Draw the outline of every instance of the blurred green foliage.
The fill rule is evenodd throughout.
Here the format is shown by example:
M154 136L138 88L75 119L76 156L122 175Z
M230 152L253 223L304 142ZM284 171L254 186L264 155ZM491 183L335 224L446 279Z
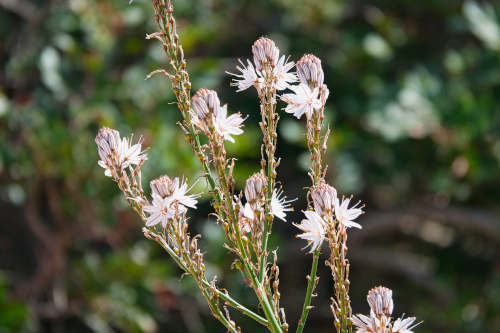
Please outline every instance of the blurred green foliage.
M251 0L173 1L194 89L205 87L217 90L230 109L248 115L244 134L227 147L231 155L239 157L235 173L239 186L258 167L260 138L258 106L254 91L235 94L224 71L232 71L238 58L249 57L251 43L262 34L274 39L282 51L296 60L304 53L313 53L323 60L326 81L331 91L326 117L334 133L329 142L329 178L342 193L355 193L367 203L366 229L352 236L352 301L355 312L366 312L365 292L380 282L395 290L397 314L404 312L424 320L419 332L500 332L500 205L500 5L496 2L431 1ZM97 155L93 139L100 125L112 126L125 134L143 135L151 150L144 171L146 181L164 173L196 179L199 174L198 164L176 125L179 119L167 81L159 76L144 80L147 73L168 63L157 43L143 38L155 29L150 0L137 0L130 6L126 0L22 0L0 2L0 207L2 214L0 241L0 332L38 331L87 332L220 331L188 278L178 281L178 271L165 254L142 238L139 219L126 207L117 189L96 164ZM299 197L292 220L298 220L305 201L302 190L308 183L303 124L282 113L278 154L283 157L279 178L288 197ZM309 257L299 252L300 242L292 241L295 232L290 224L277 223L272 242L281 255L281 291L292 328L299 312ZM230 266L231 258L221 246L223 241L219 228L208 217L210 203L205 200L192 220L193 232L202 232L210 270L230 291L250 305L256 303ZM331 289L328 272L324 267L309 330L333 331L328 306ZM196 190L205 190L201 181Z

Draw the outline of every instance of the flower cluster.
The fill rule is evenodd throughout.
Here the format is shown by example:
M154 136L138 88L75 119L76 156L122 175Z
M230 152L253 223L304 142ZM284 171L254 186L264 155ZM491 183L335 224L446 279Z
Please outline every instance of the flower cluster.
M416 317L400 318L393 321L391 319L393 308L392 290L385 287L380 286L372 289L368 292L367 299L370 309L370 316L360 314L352 316L353 325L357 327L356 333L413 333L412 329L420 324L418 323L414 324Z
M119 132L113 129L102 127L99 131L95 139L95 141L98 147L98 152L100 159L97 164L105 169L105 175L116 179L120 178L123 171L127 168L133 165L138 165L144 162L147 158L147 157L142 150L142 140L140 139L138 143L132 145L132 138L121 138Z
M328 225L333 225L333 217L338 223L338 228L349 228L353 227L361 229L363 226L353 221L363 213L363 211L360 206L360 202L349 208L349 204L352 198L343 198L339 200L336 189L326 183L322 183L312 188L311 195L313 199L314 211L305 211L304 214L306 217L297 227L305 232L297 236L308 241L308 246L311 246L311 253L318 249L324 240Z
M153 200L151 204L143 207L143 211L149 215L146 221L146 226L150 227L161 223L164 228L167 226L167 221L188 211L186 207L196 208L197 201L196 199L199 195L194 194L188 195L189 190L186 182L180 180L176 177L172 179L165 175L150 182L150 186L152 191L152 196Z
M320 59L310 54L306 54L297 63L297 72L299 81L298 85L289 87L293 93L284 94L281 99L288 104L284 111L292 114L299 119L305 114L308 121L311 119L314 111L321 112L329 95L329 91L327 87L323 82L324 78L324 74L321 65Z
M228 72L227 73L236 77L231 84L237 87L238 92L243 91L254 86L260 95L265 82L271 82L273 90L283 90L290 88L291 84L297 81L296 74L289 71L295 66L294 62L289 62L285 55L279 56L279 50L273 41L265 37L261 37L252 45L253 63L247 59L247 66L240 60L241 65L235 68L241 73L237 74Z
M244 205L240 203L240 226L243 232L247 233L253 230L261 230L258 228L254 229L256 224L261 224L264 222L259 219L264 211L265 201L266 200L265 193L267 189L268 180L266 176L259 172L254 174L247 179L244 190L245 198L247 202ZM286 200L282 190L275 188L273 191L270 204L270 214L286 222L286 212L293 211L293 209L290 204L293 200Z
M228 117L227 104L222 106L216 92L215 91L202 88L196 92L192 99L192 109L191 114L193 123L208 135L212 132L217 134L220 138L234 143L235 142L232 135L238 135L243 133L242 124L244 120L238 112L229 116Z
M367 299L371 309L370 316L352 316L349 294L349 263L347 259L347 228L363 228L356 220L363 212L361 202L351 205L352 197L339 197L335 188L327 184L325 158L329 129L324 130L324 107L329 94L320 59L307 53L296 64L280 52L272 40L261 36L252 46L252 59L240 62L232 83L240 92L254 86L259 94L261 119L259 123L263 136L260 171L247 178L243 191L236 195L233 172L237 161L227 156L225 141L235 142L233 136L242 134L244 119L240 113L228 114L227 104L222 106L216 91L201 88L192 97L191 84L183 51L178 38L171 0L152 1L159 30L147 37L159 39L170 58L169 69L160 69L149 74L162 73L171 81L177 105L183 118L179 124L199 161L212 198L213 213L225 233L224 247L236 256L232 265L240 271L244 280L255 291L263 317L231 297L227 290L217 288L215 279L207 280L203 252L198 247L199 235L190 237L186 215L188 208L196 209L199 194L189 194L191 190L185 180L164 175L150 182L151 200L145 196L141 183L141 168L147 158L142 148L142 139L134 144L131 138L121 138L118 131L103 127L95 138L100 159L98 164L105 169L105 175L113 178L129 203L145 223L144 235L164 248L183 272L193 278L206 300L213 315L232 333L239 333L241 329L230 316L229 307L241 312L275 333L289 332L284 309L280 307L279 274L276 251L271 251L268 246L274 217L286 222L286 214L293 209L275 180L280 159L275 156L277 149L278 120L277 100L287 104L284 110L299 119L305 114L308 146L311 163L309 173L312 183L307 195L308 207L300 224L294 224L302 233L296 236L308 242L306 246L314 256L302 312L297 325L297 332L301 333L305 325L318 279L316 275L321 245L326 239L330 252L326 265L331 268L334 286L331 308L337 333L352 332L353 323L359 333L412 333L415 317L392 320L393 303L391 290L379 286L369 291ZM289 89L281 96L277 93ZM290 71L296 66L297 73Z

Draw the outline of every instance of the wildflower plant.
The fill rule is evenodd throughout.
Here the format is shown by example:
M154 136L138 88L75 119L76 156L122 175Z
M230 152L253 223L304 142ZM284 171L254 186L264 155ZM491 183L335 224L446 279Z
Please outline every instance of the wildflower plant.
M258 322L274 333L289 332L285 309L280 307L279 270L277 263L277 250L269 249L269 239L274 221L285 222L293 200L288 200L275 180L280 160L276 155L278 114L279 107L297 118L305 117L307 142L311 163L309 173L311 184L306 194L308 203L302 222L293 224L300 230L297 237L307 241L306 247L312 256L311 272L308 276L303 308L295 331L301 333L305 327L315 289L318 283L317 269L323 242L328 244L328 261L334 286L331 308L333 316L333 327L338 332L387 332L411 333L415 318L392 320L392 290L378 286L370 291L367 298L371 309L370 316L352 315L349 293L349 262L347 258L348 228L363 228L356 220L363 212L363 206L359 201L352 206L352 197L339 197L336 189L325 181L327 166L324 162L330 129L324 126L324 108L329 95L320 59L310 54L304 55L296 64L280 51L272 40L261 36L251 47L252 59L239 62L236 73L227 73L233 76L232 85L240 92L250 89L256 90L260 106L262 136L260 171L248 177L242 192L236 192L233 171L237 162L226 153L226 141L234 142L243 131L244 117L238 113L230 113L226 104L222 104L215 91L203 88L192 94L189 75L170 0L152 0L159 31L145 36L159 41L169 60L169 68L157 70L148 75L161 74L170 80L182 119L178 125L198 159L212 199L213 215L225 234L225 247L234 257L233 267L239 270L243 279L254 292L259 304L259 310L251 309L232 298L228 291L218 285L215 277L210 280L207 276L203 253L198 244L199 235L193 236L189 233L189 209L196 209L198 194L192 192L192 188L185 179L165 175L150 181L151 197L146 196L142 186L141 168L148 159L140 138L134 145L132 137L123 139L116 130L102 127L95 139L100 159L98 164L105 169L105 175L114 180L130 205L145 223L143 230L145 237L158 243L184 272L195 280L213 315L230 332L241 332L242 328L231 318L231 309L238 311Z

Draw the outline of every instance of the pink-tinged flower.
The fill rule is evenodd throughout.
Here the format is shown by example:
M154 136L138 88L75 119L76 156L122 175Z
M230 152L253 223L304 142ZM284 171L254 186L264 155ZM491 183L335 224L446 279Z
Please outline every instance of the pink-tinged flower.
M196 198L200 195L194 194L188 195L189 190L186 182L182 181L182 182L176 177L172 179L165 175L150 182L153 200L152 204L143 207L143 211L149 214L146 222L146 226L152 226L161 222L164 227L165 227L168 220L173 218L177 214L182 215L187 211L187 207L196 208L197 201Z
M352 317L353 325L357 327L356 333L377 333L382 331L378 329L381 327L381 322L375 317L369 317L362 314L357 314L359 315L353 315Z
M313 253L315 251L320 247L324 239L325 232L324 227L325 222L316 212L312 211L303 211L306 218L302 220L301 224L293 224L298 228L304 232L296 237L309 241L306 248L310 246L310 250L309 253Z
M284 90L291 87L291 83L297 82L297 77L295 73L289 71L295 66L294 62L287 62L287 59L283 54L278 61L273 71L273 74L275 82L275 86L276 90Z
M360 206L360 202L356 203L353 207L349 208L349 204L352 197L348 198L343 197L341 203L337 197L335 197L334 202L336 219L341 223L347 228L353 227L357 228L362 229L361 225L353 221L360 215L364 213Z
M416 319L415 317L409 317L405 319L403 319L399 318L395 320L392 326L392 333L413 333L412 329L418 325L419 325L419 323L415 324L413 324Z
M290 200L286 200L286 198L283 194L283 190L275 188L272 194L271 203L271 214L285 222L286 213L284 212L293 211L293 209L290 204L290 202L292 202L296 200L297 199Z
M299 85L290 87L293 93L285 94L280 98L289 105L284 109L288 113L292 113L296 118L300 119L303 114L306 114L307 119L311 119L314 110L318 110L322 107L322 103L319 97L319 92L318 88L311 89L306 84L300 83Z
M283 90L291 87L290 85L298 80L296 74L289 71L295 66L294 62L288 62L288 58L283 55L279 58L279 50L271 39L264 38L260 38L252 45L253 59L253 63L247 59L247 66L239 59L240 66L235 67L240 73L237 74L229 72L225 73L235 76L231 85L238 87L238 92L245 90L252 86L254 86L260 95L262 88L266 85L277 90Z
M227 105L225 105L216 110L214 117L214 125L216 132L226 140L234 143L235 142L231 135L238 135L243 133L243 130L241 128L244 120L239 113L235 113L227 117Z
M176 212L176 211L172 206L173 201L171 197L162 198L162 197L155 193L152 194L153 199L152 204L145 206L142 208L144 212L149 214L146 221L146 226L149 227L156 225L160 223L165 228L167 225L168 220L173 218ZM178 205L178 213L183 213L186 209L183 205Z
M241 74L237 74L228 72L225 73L232 75L236 77L230 85L238 87L237 93L243 91L253 86L259 91L262 87L263 79L261 75L257 73L255 69L253 64L247 58L247 67L241 60L237 60L240 62L241 66L237 66L236 69L240 71Z
M197 200L195 199L199 197L199 194L192 194L188 195L187 193L191 190L192 186L191 188L186 187L188 186L186 182L182 182L181 185L176 188L172 196L174 202L177 202L182 205L187 207L196 209ZM178 183L179 183L178 179L177 177L173 179Z
M376 316L380 316L384 315L387 317L391 317L393 308L392 290L381 286L377 286L379 287L372 288L368 293L367 297L367 301L371 309Z
M131 138L125 138L121 139L118 131L106 127L102 127L96 137L95 141L98 147L98 152L100 159L97 164L105 169L105 175L109 177L113 177L113 172L118 173L130 166L140 164L142 161L147 159L147 157L142 150L142 140L140 139L136 144L132 144Z

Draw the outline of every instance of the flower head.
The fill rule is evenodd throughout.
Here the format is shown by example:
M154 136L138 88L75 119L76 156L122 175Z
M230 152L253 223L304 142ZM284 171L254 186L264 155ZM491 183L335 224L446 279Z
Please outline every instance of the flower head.
M371 310L375 315L379 317L383 315L389 317L392 315L393 307L392 290L385 287L380 286L371 289L368 293L367 297L367 301L369 304Z
M303 211L306 218L302 220L301 224L293 224L298 228L304 232L304 233L297 235L298 238L304 239L308 241L306 248L310 246L310 253L312 253L320 247L323 241L325 233L324 227L325 223L323 219L314 211Z
M331 216L334 211L334 202L337 197L337 193L336 189L329 185L325 183L321 183L313 188L311 192L311 198L312 196L315 211L321 216Z
M311 54L306 54L298 61L296 65L297 69L297 74L301 83L305 84L312 88L319 87L323 85L324 75L321 64L321 60L315 56Z
M173 179L166 175L165 175L151 181L150 185L152 192L158 195L163 198L172 196L179 186L179 180L178 176Z
M357 327L356 333L376 333L380 332L395 333L413 333L412 329L421 323L413 324L416 317L410 317L405 319L399 318L394 321L393 322L391 317L393 309L392 290L385 287L380 286L372 289L368 292L367 299L370 306L370 316L367 316L360 314L352 316L353 325Z
M165 175L150 182L153 200L152 204L143 207L143 211L149 214L146 222L146 226L152 226L161 222L165 228L168 219L172 219L177 214L182 214L187 211L187 207L196 208L198 194L194 194L188 195L189 190L186 182L180 181L178 177L172 179Z
M241 74L237 74L225 72L236 77L230 85L235 86L238 88L237 92L243 91L253 86L259 91L262 87L263 79L259 71L258 74L255 69L253 64L247 58L247 66L240 60L241 67L237 65L236 69L240 71Z
M234 143L235 141L231 135L238 135L243 133L243 130L241 129L244 118L242 118L240 113L235 113L227 117L227 105L224 105L217 110L214 116L213 121L216 132L222 137L226 140Z
M398 318L397 321L396 319L392 325L392 333L413 333L412 329L418 325L420 323L414 324L413 324L416 319L415 317L409 317L405 319Z
M290 204L290 202L292 202L296 200L297 199L290 200L286 200L286 198L283 194L283 190L275 188L272 194L271 203L271 214L285 222L286 213L285 212L289 211L293 211L293 209Z
M360 215L364 213L360 206L360 202L356 203L353 207L349 208L349 204L352 197L347 198L343 197L341 202L336 196L334 199L335 213L336 219L346 227L346 228L353 227L361 229L362 227L361 225L353 221Z
M279 50L275 44L272 40L265 37L260 37L252 46L252 50L254 62L256 68L259 72L264 66L269 65L273 67L275 66L278 60L279 54Z
M149 227L156 225L159 223L161 223L163 227L166 227L168 220L172 218L176 213L176 211L172 205L173 201L171 197L162 198L162 197L155 193L152 194L153 200L151 204L147 205L142 208L144 212L149 214L146 221L146 226ZM177 212L181 213L185 212L186 208L181 205L177 205L175 208L177 208Z
M356 333L376 333L380 331L379 329L381 325L380 320L375 317L369 317L362 314L357 314L359 315L353 315L352 317L353 325L357 327Z
M292 113L296 118L300 119L303 114L306 114L307 119L311 119L314 110L318 110L322 107L322 103L319 97L319 89L315 88L311 90L308 85L301 83L299 85L291 87L290 88L294 93L285 94L280 98L289 105L284 109L288 113Z
M282 55L278 61L273 71L273 75L275 82L275 86L276 90L284 90L291 87L291 83L297 82L297 77L295 73L289 71L295 66L294 62L287 62L285 55Z
M118 131L103 126L99 131L95 139L98 149L100 160L98 164L105 169L105 175L109 177L113 177L113 171L117 174L132 165L137 165L148 158L147 157L142 150L142 140L140 139L136 144L132 144L132 138L121 138Z

